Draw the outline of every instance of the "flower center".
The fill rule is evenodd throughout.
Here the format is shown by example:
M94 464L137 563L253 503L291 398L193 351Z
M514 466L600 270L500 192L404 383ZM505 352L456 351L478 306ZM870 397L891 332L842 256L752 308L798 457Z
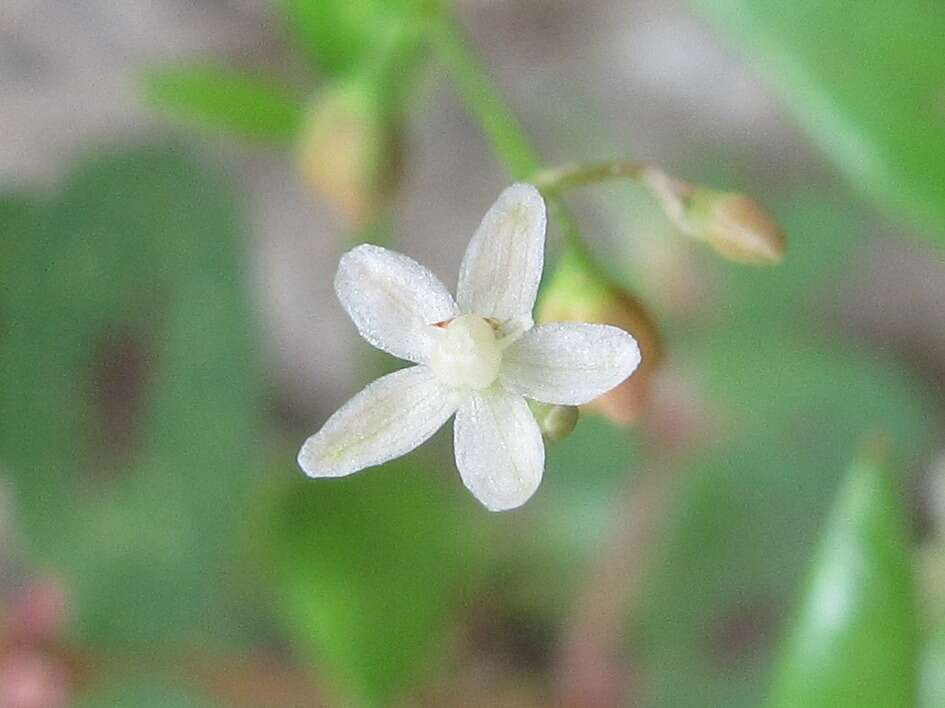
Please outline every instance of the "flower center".
M496 340L494 328L484 319L476 315L462 315L452 320L441 333L432 352L431 367L439 380L448 386L481 389L489 387L497 378L501 361L501 351Z

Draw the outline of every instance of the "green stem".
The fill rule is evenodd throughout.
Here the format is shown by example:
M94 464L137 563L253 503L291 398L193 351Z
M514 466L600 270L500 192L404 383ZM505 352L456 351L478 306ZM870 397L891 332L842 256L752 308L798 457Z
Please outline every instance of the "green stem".
M536 152L528 140L522 128L491 80L469 48L459 29L451 19L444 19L436 24L433 32L439 57L449 71L461 94L481 125L495 153L514 180L530 181L541 172L542 165ZM545 196L551 217L559 224L567 246L567 254L590 268L597 269L572 216L559 196L550 191Z
M672 177L659 168L641 162L625 160L585 165L570 165L542 170L534 175L534 184L545 193L559 194L571 189L611 180L630 180L643 187L658 200L663 211L679 230L690 236L695 235L688 215L694 196L699 191L695 185Z
M424 48L422 40L424 24L418 17L408 17L386 28L385 32L379 37L372 54L362 69L365 78L375 85L381 93L382 102L386 112L392 112L399 109L411 89L412 79Z
M648 174L655 169L641 162L629 161L610 162L584 165L567 165L560 167L545 169L533 176L535 184L541 189L549 191L558 192L615 179L623 179L645 183Z
M717 251L730 260L758 265L780 263L784 249L783 233L761 208L747 197L722 193L673 178L657 167L634 161L623 161L548 169L543 169L537 154L517 121L491 80L467 45L455 21L447 16L436 20L431 28L435 47L440 59L447 68L466 102L478 119L496 154L514 179L530 182L543 192L551 218L561 227L566 246L563 257L567 262L597 276L603 276L561 197L566 189L613 179L629 179L641 185L657 198L664 212L680 231L698 240L708 240ZM699 195L704 199L718 200L725 197L730 200L722 225L714 224L715 232L708 234L705 223L700 223L696 200Z
M457 27L449 19L439 22L435 32L437 48L440 58L447 67L467 104L479 121L496 154L502 161L513 179L525 180L540 169L539 158L527 139L523 130L510 111L491 80L467 46Z

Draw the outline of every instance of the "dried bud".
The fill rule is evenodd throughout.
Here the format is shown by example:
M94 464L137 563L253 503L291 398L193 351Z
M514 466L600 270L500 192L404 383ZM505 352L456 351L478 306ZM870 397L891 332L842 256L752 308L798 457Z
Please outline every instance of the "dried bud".
M634 422L646 408L649 397L651 380L663 357L661 341L655 322L640 301L610 282L582 259L568 254L562 260L539 302L537 316L538 322L583 322L613 325L627 331L637 339L642 355L641 365L627 380L609 392L589 403L585 407L600 413L621 425L628 425Z
M705 241L724 257L735 262L752 265L774 265L782 262L785 251L785 239L782 231L767 212L753 199L741 194L720 192L704 188L697 188L689 198L686 216L690 226L689 233L695 237Z
M311 105L299 147L300 169L310 185L327 198L344 214L357 224L368 223L388 201L395 187L399 161L394 126L384 106L381 94L369 81L349 80L331 86L318 94Z
M579 416L579 410L576 406L549 404L531 401L530 406L544 438L551 442L557 442L567 437L575 429Z

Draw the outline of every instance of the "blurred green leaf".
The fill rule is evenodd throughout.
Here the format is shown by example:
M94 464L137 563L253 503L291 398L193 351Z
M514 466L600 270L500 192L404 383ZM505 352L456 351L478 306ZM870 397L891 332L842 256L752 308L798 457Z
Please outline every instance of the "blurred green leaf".
M435 651L445 640L445 632L465 598L475 567L470 528L451 497L417 461L417 454L349 478L313 481L304 479L293 469L293 482L285 487L260 519L264 527L266 565L275 574L281 620L313 662L327 667L355 697L383 705L435 664ZM452 469L436 470L437 474L454 474Z
M913 571L902 502L894 479L877 452L867 452L853 464L835 502L815 560L810 583L788 637L775 683L772 705L787 708L808 708L844 706L912 706L916 701L918 645Z
M613 533L615 509L622 503L625 491L631 488L640 441L635 432L615 425L597 414L582 414L574 431L565 439L547 446L544 478L536 495L528 504L511 514L489 515L488 520L491 536L486 548L494 595L519 621L553 626L562 621L587 580L587 572Z
M841 0L799 0L779 3L748 0L693 0L696 5L757 58L768 77L786 95L790 107L815 140L854 184L928 227L941 243L945 237L945 86L941 60L945 53L945 14L939 4L925 0L907 0L897 3L852 3Z
M712 447L688 463L680 478L689 480L671 510L670 531L663 557L650 578L647 599L637 619L633 639L647 650L640 669L647 672L660 706L715 705L757 707L768 674L774 628L788 606L807 561L804 550L813 543L844 464L843 449L852 449L862 431L888 422L893 437L914 448L910 463L929 445L935 420L911 381L892 366L851 351L831 350L783 337L755 343L749 350L741 337L704 360L714 374L706 396L718 438Z
M941 625L933 634L924 648L921 667L920 699L918 705L922 708L941 708L945 703L945 625Z
M724 330L717 338L747 340L764 336L773 329L785 332L796 329L805 337L822 328L817 311L839 297L844 273L850 272L851 256L859 236L866 227L864 220L839 204L826 201L806 191L798 191L791 198L771 203L789 237L788 255L782 265L772 269L749 268L725 262L711 254L704 253L709 271L726 289L723 311L710 313L714 318L710 325ZM737 338L731 335L732 327L740 330Z
M37 214L41 212L41 205L35 201L20 197L0 195L0 274L6 275L12 271L30 240L35 239L37 232ZM9 316L8 308L5 304L15 295L14 291L20 284L19 279L11 277L1 277L0 282L0 342L10 336L14 323Z
M17 524L27 551L65 576L75 604L76 631L89 642L153 647L154 642L218 641L244 631L233 567L238 560L234 540L245 505L248 481L254 470L261 409L261 386L244 283L243 235L236 222L234 204L217 178L170 151L148 150L88 162L71 177L60 198L32 209L30 218L0 227L16 257L0 262L0 328L0 464L14 485Z
M296 138L303 118L304 103L288 90L278 86L275 82L217 67L190 65L149 70L143 77L144 90L148 99L168 114L197 121L209 127L218 128L247 139L283 142L291 142Z
M359 68L372 56L382 38L392 27L411 20L421 9L434 7L438 0L279 0L289 32L309 55L317 67L334 76Z
M851 265L850 245L856 243L859 221L840 205L802 193L778 210L792 237L791 251L783 266L763 272L732 266L706 255L706 266L718 273L718 288L696 324L668 333L667 344L676 365L697 389L712 442L685 464L661 558L649 575L645 601L633 617L631 640L659 707L702 705L754 708L762 701L770 675L775 629L791 603L844 468L863 431L882 426L907 455L903 469L914 469L926 459L940 422L927 388L893 359L846 343L834 323L824 321L824 301L836 296Z
M104 685L95 687L90 691L79 697L73 708L115 708L121 706L132 706L136 708L211 708L217 704L202 696L198 696L191 690L176 686L169 686L167 680L140 676L120 681L111 681Z
M615 501L630 484L638 454L639 439L635 431L614 425L600 415L591 413L582 415L573 433L565 439L548 447L546 471L540 491L546 540L556 552L570 559L585 558L600 548L612 522L610 511Z

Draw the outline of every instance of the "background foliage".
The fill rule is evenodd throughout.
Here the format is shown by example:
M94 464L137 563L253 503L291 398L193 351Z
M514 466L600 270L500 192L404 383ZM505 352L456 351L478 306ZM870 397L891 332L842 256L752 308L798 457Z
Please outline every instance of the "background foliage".
M394 705L420 699L459 706L470 676L501 662L525 705L542 705L559 687L560 651L582 598L596 585L609 548L632 553L615 541L645 471L660 455L642 426L628 431L589 414L571 437L551 448L543 488L527 508L510 515L488 515L464 493L453 469L447 437L380 469L329 484L302 480L294 465L296 447L316 422L278 414L252 298L248 222L231 177L177 141L149 147L105 150L80 162L53 194L27 191L0 197L0 465L13 497L18 561L53 573L68 590L70 619L56 640L70 655L77 705L268 705L239 686L265 656L303 686L279 704ZM919 0L896 6L829 1L786 4L695 1L692 6L722 29L842 174L871 204L795 186L764 197L790 235L790 257L779 270L748 270L698 252L694 263L715 289L711 310L696 322L657 307L673 366L698 394L704 437L672 461L674 482L645 566L626 573L641 580L638 595L622 575L613 587L624 703L647 706L941 706L945 628L929 620L915 548L922 517L914 496L941 432L941 401L901 359L851 339L821 307L849 267L867 220L918 223L918 237L940 245L945 229L945 142L941 58L945 52L945 11ZM203 59L149 68L141 77L142 94L169 118L274 147L293 160L323 88L352 81L377 98L384 150L411 106L424 105L423 76L440 66L430 27L442 21L440 4L417 0L285 1L276 4L287 35L305 61L304 84ZM378 205L364 235L397 243L387 224L392 203L371 193ZM594 246L617 279L650 295L616 254ZM878 431L890 441L888 457L858 454L864 440ZM487 133L505 120L488 100L478 107ZM483 700L502 706L505 686L486 678ZM378 160L395 173L400 160L386 154ZM696 155L692 170L703 172L710 156ZM934 528L922 542L943 546ZM375 180L350 182L373 190Z

